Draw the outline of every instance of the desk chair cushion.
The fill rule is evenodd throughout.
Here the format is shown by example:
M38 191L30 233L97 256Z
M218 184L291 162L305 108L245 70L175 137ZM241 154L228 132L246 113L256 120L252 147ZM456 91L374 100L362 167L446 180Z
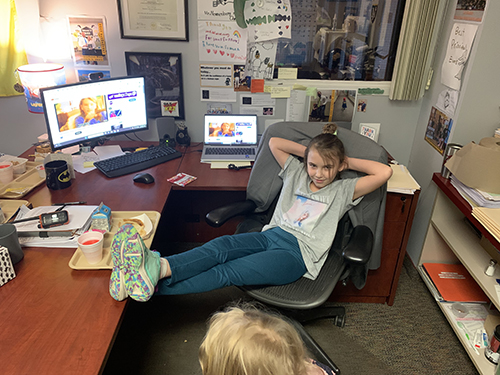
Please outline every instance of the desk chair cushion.
M252 170L247 188L247 199L256 203L256 212L265 212L279 193L283 182L278 175L281 169L269 149L269 138L274 137L280 137L292 140L302 144L307 145L311 138L321 133L324 123L308 122L303 123L297 122L283 122L274 124L266 129L260 142L255 162ZM383 228L386 199L386 183L382 187L365 196L360 204L350 210L349 213L353 226L362 225L368 226L374 234L374 243L372 255L368 264L364 271L357 280L352 280L358 288L363 288L368 270L380 268ZM336 134L342 140L347 156L362 158L387 163L387 153L380 145L368 138L345 128L339 127ZM342 178L350 178L362 175L357 172L348 170L341 173Z

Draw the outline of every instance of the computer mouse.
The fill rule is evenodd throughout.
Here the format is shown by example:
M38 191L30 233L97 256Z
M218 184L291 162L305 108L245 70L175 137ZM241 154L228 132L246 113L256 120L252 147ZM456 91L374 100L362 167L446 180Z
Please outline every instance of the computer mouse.
M153 176L151 174L147 173L138 173L138 174L134 176L133 181L137 183L141 183L148 184L152 183L155 181Z

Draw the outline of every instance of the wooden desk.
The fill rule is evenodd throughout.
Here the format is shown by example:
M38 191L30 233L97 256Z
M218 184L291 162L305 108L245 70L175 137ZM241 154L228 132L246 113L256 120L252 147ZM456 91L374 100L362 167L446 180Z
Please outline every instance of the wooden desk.
M108 289L110 270L86 271L72 270L68 265L75 249L24 248L24 259L15 265L17 277L0 288L0 361L2 374L98 374L103 368L126 307L126 302L117 302L110 297ZM84 200L93 206L103 202L114 211L162 211L172 185L165 180L176 174L181 162L180 158L146 170L155 176L156 182L150 185L134 184L132 180L133 174L111 179L107 178L97 170L84 174L77 173L70 188L53 192L44 185L38 187L23 199L30 201L34 206L49 205L53 203ZM26 157L34 152L29 150L21 156Z
M108 294L110 271L75 271L67 265L75 249L24 248L25 258L15 266L17 277L0 288L0 321L2 325L0 332L2 374L96 374L102 371L127 304L114 301ZM203 242L224 234L233 234L239 219L234 219L221 228L212 228L205 223L204 216L211 210L229 202L245 199L247 183L251 170L212 170L209 165L200 163L200 145L187 148L183 157L146 170L155 177L155 183L150 185L134 184L130 175L109 179L96 170L83 175L78 173L70 188L51 192L43 184L24 198L35 206L48 205L57 202L86 200L88 204L97 205L103 202L114 211L160 211L163 215L151 246L168 255L168 242ZM367 287L361 291L351 287L343 288L335 298L344 301L379 302L392 304L395 294L419 192L414 196L388 193L382 266L378 271L370 271ZM165 180L180 172L196 176L197 180L184 187L173 186ZM120 142L125 147L140 146L140 143ZM29 150L20 156L26 157L34 152Z

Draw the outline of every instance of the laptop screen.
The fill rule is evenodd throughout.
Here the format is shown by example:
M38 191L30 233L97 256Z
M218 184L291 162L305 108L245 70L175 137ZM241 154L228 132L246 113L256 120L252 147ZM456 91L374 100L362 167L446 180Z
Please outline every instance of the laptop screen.
M208 145L257 145L257 115L226 115L206 114L204 120L204 142Z

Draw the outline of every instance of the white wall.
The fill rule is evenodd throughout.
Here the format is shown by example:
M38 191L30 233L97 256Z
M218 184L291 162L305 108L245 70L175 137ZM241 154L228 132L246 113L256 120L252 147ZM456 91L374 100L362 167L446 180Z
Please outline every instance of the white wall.
M189 22L189 42L135 40L120 38L117 4L115 0L89 0L82 2L71 0L64 2L57 0L38 0L43 29L48 30L51 26L63 28L65 24L67 15L105 16L107 23L106 33L109 56L111 63L112 76L126 75L124 51L159 52L173 52L182 54L184 97L186 104L186 124L193 142L202 141L202 119L207 106L200 98L198 47L198 33L196 1L190 0L188 4ZM386 95L365 97L368 101L367 113L356 113L353 124L353 129L358 129L359 122L373 122L382 124L379 142L399 161L406 164L409 158L413 134L420 110L420 102L391 102ZM0 137L0 152L18 155L36 141L36 137L45 132L44 115L31 114L26 111L23 97L13 97L11 98L0 98L0 127L6 129L9 139ZM70 56L66 58L51 59L52 62L59 62L65 65L68 78L68 83L74 81L72 70L73 66ZM157 140L156 126L154 121L150 121L150 131L146 133L138 133L143 140ZM275 118L285 118L286 100L279 98ZM58 34L62 37L59 41L52 40L51 43L68 44L66 30L62 28ZM261 133L264 129L264 119L259 117L259 129ZM37 0L16 0L22 3L37 3ZM238 111L238 106L233 102L234 111ZM36 6L27 9L36 12ZM34 30L30 21L29 29Z
M491 137L499 124L499 115L500 95L498 91L500 84L500 76L498 72L498 61L500 61L500 51L497 47L500 33L500 24L497 16L500 12L500 1L489 1L483 22L479 27L469 61L464 72L458 105L455 115L449 142L464 145L472 141L478 142L485 137ZM447 87L440 83L441 77L441 65L445 56L447 42L454 23L453 17L456 1L451 1L449 5L443 32L438 45L438 50L434 64L434 78L430 89L426 94L423 100L410 157L409 168L412 174L422 186L422 190L407 250L413 262L417 264L421 251L432 209L433 203L437 188L431 180L433 173L441 171L442 157L424 140L424 136L432 106L436 103L438 95Z

